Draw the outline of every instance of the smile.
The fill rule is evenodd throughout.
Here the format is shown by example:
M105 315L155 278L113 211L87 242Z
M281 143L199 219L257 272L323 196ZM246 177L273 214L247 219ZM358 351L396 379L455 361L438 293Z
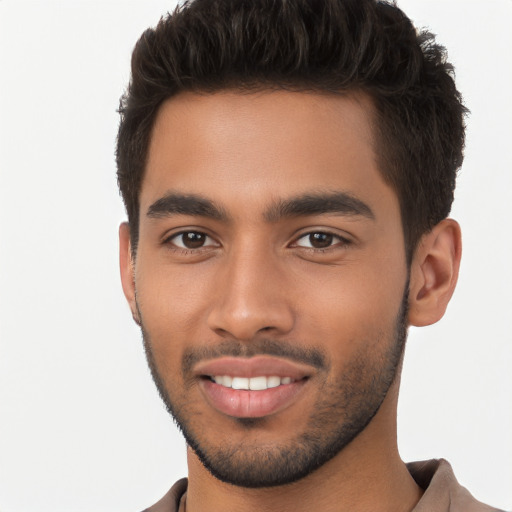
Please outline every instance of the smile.
M215 410L224 415L239 418L260 418L275 414L292 406L305 394L310 387L310 382L316 371L314 367L278 357L266 356L257 356L249 358L227 356L203 361L195 365L193 371L199 383L199 388L207 403Z
M247 378L248 377L234 377L227 375L223 375L221 376L211 376L210 379L217 384L227 388L231 388L237 390L242 390L261 391L277 387L283 385L289 385L296 380L290 377L268 376L259 376Z

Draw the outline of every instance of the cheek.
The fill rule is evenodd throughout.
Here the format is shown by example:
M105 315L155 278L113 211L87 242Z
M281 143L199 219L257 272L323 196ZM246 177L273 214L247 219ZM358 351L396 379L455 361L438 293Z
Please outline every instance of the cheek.
M318 268L316 273L310 272L307 279L297 280L301 289L295 290L295 297L301 297L297 304L299 329L305 341L314 344L323 345L331 352L334 359L347 360L364 345L370 345L386 339L391 343L394 339L395 326L402 302L406 277L405 265L401 268L395 264L390 265L383 261L381 265L362 265L352 263L332 269Z
M212 294L208 286L208 281L204 275L198 275L191 266L182 269L149 261L146 265L138 267L136 274L136 283L137 301L145 328L150 336L154 351L172 351L175 355L177 350L182 350L184 344L199 341L205 336L204 330L205 320L208 304L208 299Z

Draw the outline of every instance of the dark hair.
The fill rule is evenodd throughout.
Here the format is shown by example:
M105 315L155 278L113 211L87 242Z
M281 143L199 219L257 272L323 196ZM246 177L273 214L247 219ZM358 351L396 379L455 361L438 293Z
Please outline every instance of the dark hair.
M355 91L366 93L372 98L375 109L376 154L383 177L396 191L400 204L406 248L409 261L420 237L449 214L454 194L456 173L463 160L465 107L453 79L453 68L446 60L445 49L436 43L433 35L426 31L417 32L409 19L394 3L372 0L197 0L187 2L159 22L155 29L147 29L136 44L131 61L131 81L120 102L119 111L121 115L117 144L118 182L128 214L134 251L138 242L139 197L152 129L159 108L164 100L182 91L213 92L223 89L255 90L280 88L295 91L314 91L338 94Z

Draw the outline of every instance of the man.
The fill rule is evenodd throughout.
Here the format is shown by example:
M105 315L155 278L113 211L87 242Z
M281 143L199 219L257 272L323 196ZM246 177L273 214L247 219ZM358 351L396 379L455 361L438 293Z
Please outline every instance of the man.
M474 500L456 481L447 461L403 464L396 445L396 413L401 366L408 325L425 326L441 319L455 287L462 250L459 224L449 218L456 173L462 162L465 111L443 51L428 33L417 33L408 18L394 5L370 0L254 0L197 0L183 6L141 37L132 56L132 79L122 102L117 154L119 183L130 221L120 227L120 253L123 288L135 320L141 327L149 365L161 396L185 436L188 446L189 479L178 482L150 511L284 510L461 511L494 510Z

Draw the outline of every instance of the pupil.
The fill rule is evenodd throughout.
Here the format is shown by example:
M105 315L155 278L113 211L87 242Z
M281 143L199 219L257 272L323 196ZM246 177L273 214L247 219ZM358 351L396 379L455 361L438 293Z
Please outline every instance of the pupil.
M332 243L333 235L328 234L324 233L312 233L309 237L312 247L317 248L325 248L329 247Z
M188 232L183 235L183 243L186 247L191 249L196 248L202 247L205 242L205 235L202 233L192 232Z

